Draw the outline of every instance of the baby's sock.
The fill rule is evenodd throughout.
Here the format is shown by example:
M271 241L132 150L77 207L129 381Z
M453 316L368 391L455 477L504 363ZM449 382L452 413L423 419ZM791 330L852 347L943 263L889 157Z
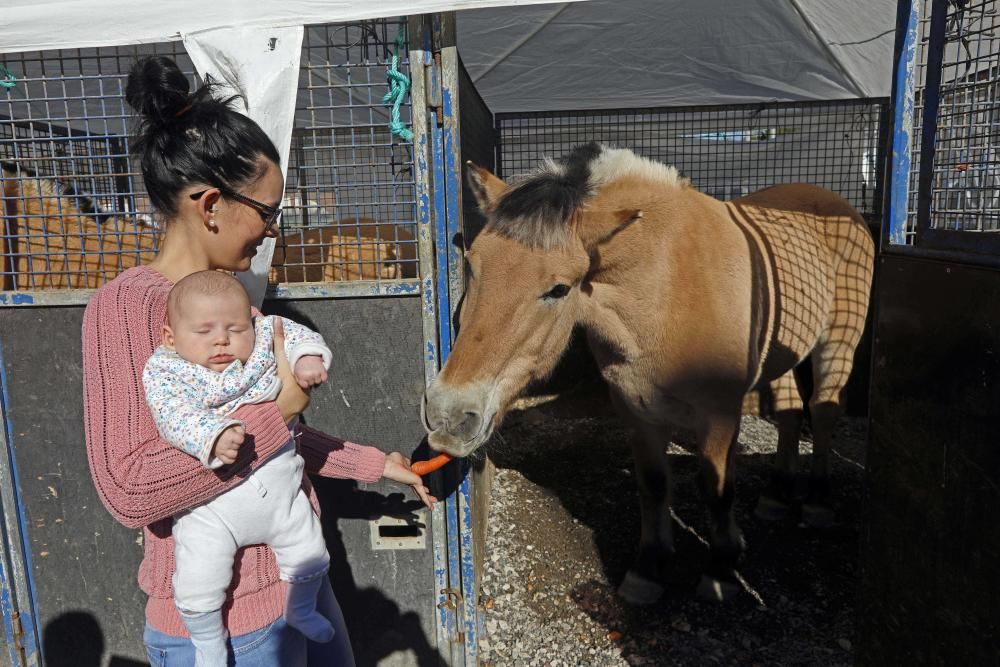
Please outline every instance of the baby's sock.
M318 591L323 582L324 574L305 581L289 582L285 618L287 623L298 630L309 639L315 642L324 643L331 641L336 633L328 620L316 611L316 604Z
M228 655L226 644L227 633L223 625L221 609L207 612L180 612L183 621L190 634L192 642L196 650L195 667L226 667Z

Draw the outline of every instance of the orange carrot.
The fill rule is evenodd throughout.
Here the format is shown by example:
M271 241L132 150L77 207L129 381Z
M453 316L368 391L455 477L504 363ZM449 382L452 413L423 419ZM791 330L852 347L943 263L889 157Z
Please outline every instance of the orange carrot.
M454 458L447 454L441 454L431 459L430 460L416 462L411 465L411 470L418 475L422 476L439 469Z

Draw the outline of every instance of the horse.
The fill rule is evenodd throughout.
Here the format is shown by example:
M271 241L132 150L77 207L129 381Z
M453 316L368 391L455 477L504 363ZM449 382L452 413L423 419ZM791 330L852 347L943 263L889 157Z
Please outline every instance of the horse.
M872 281L874 243L862 218L848 202L832 192L806 183L776 185L725 203L701 193L674 168L640 157L631 151L592 143L576 147L558 163L547 159L538 172L512 187L483 168L468 163L467 180L487 223L465 254L467 283L458 318L459 332L445 366L424 393L422 416L431 449L467 457L488 440L523 388L550 375L576 328L581 327L619 413L635 428L632 448L640 501L641 529L637 554L617 592L628 601L646 605L663 595L662 571L673 551L666 448L673 428L680 427L696 435L700 487L710 520L710 555L696 593L720 602L740 593L736 566L746 546L732 515L734 454L744 397L754 389L770 388L780 431L773 478L757 505L757 514L770 520L785 516L795 499L793 486L803 407L792 369L811 356L815 384L809 402L815 444L802 517L821 526L831 522L829 458L841 397L865 323Z
M143 216L119 216L103 210L97 202L81 193L71 184L41 175L30 168L15 162L3 161L0 165L0 186L3 202L0 225L0 287L4 290L29 290L97 288L124 270L138 265L155 254L159 231Z

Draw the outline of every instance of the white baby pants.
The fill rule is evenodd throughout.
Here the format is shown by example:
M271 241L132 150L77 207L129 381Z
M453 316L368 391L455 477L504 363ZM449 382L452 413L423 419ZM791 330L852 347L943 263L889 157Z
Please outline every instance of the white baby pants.
M235 552L241 547L256 544L268 544L274 551L281 578L290 582L309 580L329 570L329 559L319 520L302 488L304 461L295 451L293 440L285 448L259 467L242 483L206 503L175 517L173 527L176 567L173 580L175 602L180 610L191 613L206 612L222 608L233 574Z

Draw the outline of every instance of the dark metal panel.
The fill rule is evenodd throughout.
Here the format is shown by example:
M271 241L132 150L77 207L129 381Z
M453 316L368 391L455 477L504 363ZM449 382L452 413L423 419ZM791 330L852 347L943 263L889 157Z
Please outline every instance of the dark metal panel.
M997 438L1000 410L1000 281L999 271L928 260L888 256L881 260L874 355L866 513L862 536L863 546L858 665L980 665L995 664L1000 651L1000 605L995 592L1000 589L1000 535L995 522L1000 513L1000 449Z
M461 163L463 171L467 162L471 161L496 173L496 132L492 114L475 87L463 64L459 66L459 73L461 152ZM466 248L470 247L473 240L485 224L485 218L479 211L478 206L463 172L461 181L463 226L462 231Z
M418 416L424 384L420 299L415 297L386 297L377 299L265 301L264 312L282 314L321 332L333 353L329 383L314 391L305 423L351 441L375 445L386 451L398 450L409 456L425 435ZM439 537L427 531L427 547L423 550L371 550L370 520L386 514L408 514L420 505L407 487L384 482L366 485L347 480L313 479L321 501L335 591L344 610L359 664L402 665L438 663L435 612L436 597L431 541ZM421 510L417 515L421 523L429 525L429 516Z
M17 462L39 618L39 626L45 662L51 667L101 664L102 657L117 665L127 665L146 658L141 645L145 598L138 587L136 575L141 557L141 532L126 529L113 520L100 503L89 472L83 434L81 325L83 308L6 309L0 318L0 331L10 403L7 412Z

